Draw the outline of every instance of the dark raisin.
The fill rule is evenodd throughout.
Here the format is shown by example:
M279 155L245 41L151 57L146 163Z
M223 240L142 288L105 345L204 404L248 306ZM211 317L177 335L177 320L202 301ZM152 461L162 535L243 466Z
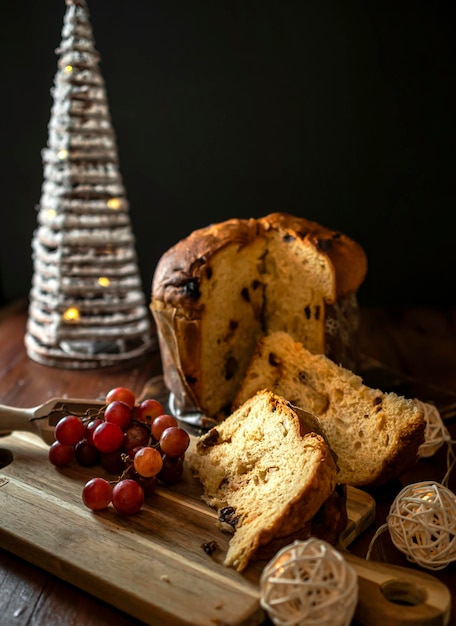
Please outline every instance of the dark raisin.
M376 397L373 402L375 406L376 405L381 404L382 402L382 398L380 397Z
M227 380L231 380L235 374L238 368L238 364L237 359L236 359L232 356L231 356L227 359L225 367L225 379Z
M226 522L228 517L232 516L235 512L235 508L231 506L227 506L220 509L218 513L218 518L220 522Z
M232 506L228 506L223 508L219 510L218 515L218 519L221 523L225 523L235 528L240 519L240 515L235 515L235 510Z
M308 376L306 372L301 370L298 373L298 377L301 382L303 383L307 383L308 381Z
M204 552L210 556L217 548L218 547L216 541L211 541L207 542L204 542L201 546L201 547L204 551Z
M247 302L250 302L250 296L249 291L247 287L244 287L241 291L241 295L243 299Z
M281 362L280 360L274 353L270 352L268 356L268 361L271 366L275 367L279 366Z
M255 279L254 281L253 279L251 286L254 291L261 285L261 282Z
M216 428L212 428L203 438L198 441L198 446L202 448L209 448L217 444L219 440L219 433Z
M183 285L183 291L185 296L193 299L197 299L200 297L200 293L198 281L195 279L190 279L187 283Z
M230 331L233 331L237 329L239 325L239 322L235 320L230 320L229 323L229 327Z
M311 318L311 311L310 306L306 306L304 310L305 315L308 320Z
M292 235L288 233L283 236L283 240L286 242L290 242L295 240L295 236Z
M211 267L206 267L205 272L206 277L209 281L212 277L213 271Z

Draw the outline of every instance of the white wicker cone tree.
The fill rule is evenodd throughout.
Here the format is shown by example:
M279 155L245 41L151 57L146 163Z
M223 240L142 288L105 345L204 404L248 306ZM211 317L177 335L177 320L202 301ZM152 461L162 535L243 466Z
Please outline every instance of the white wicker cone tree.
M32 247L34 268L25 341L27 352L30 358L46 365L70 368L86 368L111 365L138 357L155 347L156 339L142 289L129 214L129 206L119 170L117 144L111 121L104 82L99 69L99 55L95 48L89 12L85 0L65 0L67 4L60 47L56 51L59 56L58 67L52 92L53 99L47 146L43 151L44 179L38 213L38 224L33 237Z

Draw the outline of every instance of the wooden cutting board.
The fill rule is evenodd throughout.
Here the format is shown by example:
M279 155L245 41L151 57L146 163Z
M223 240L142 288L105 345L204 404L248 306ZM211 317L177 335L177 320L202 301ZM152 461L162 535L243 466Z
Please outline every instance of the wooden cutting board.
M168 489L161 488L138 515L130 517L120 516L111 508L95 514L88 510L81 501L82 486L87 479L105 473L99 467L86 469L75 465L64 470L55 469L47 459L47 446L37 436L26 433L16 433L0 439L1 458L7 459L10 451L14 460L0 471L0 546L148 624L164 626L226 626L259 624L266 618L259 602L259 578L265 562L258 561L242 574L222 565L230 537L216 528L215 513L200 500L201 486L186 470L181 483ZM343 539L345 547L372 523L376 505L369 494L349 487L348 498L349 521ZM218 548L211 556L206 554L201 544L216 540Z

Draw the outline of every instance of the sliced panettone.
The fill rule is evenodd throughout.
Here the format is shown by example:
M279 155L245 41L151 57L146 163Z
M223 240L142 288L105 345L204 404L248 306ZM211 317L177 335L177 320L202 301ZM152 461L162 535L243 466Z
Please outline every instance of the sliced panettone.
M220 424L213 428L200 438L195 448L186 458L203 485L205 502L218 510L221 528L234 532L224 563L242 572L261 547L281 538L288 538L301 529L309 532L311 522L334 493L337 483L337 465L328 444L322 436L312 431L313 424L306 424L303 415L293 409L286 400L268 391L260 391ZM319 524L328 526L328 516L320 513ZM340 524L340 508L330 524Z
M322 431L336 455L340 471L339 476L340 482L354 486L380 485L399 475L413 466L418 459L418 450L424 440L425 420L422 412L414 400L368 387L363 382L361 378L349 370L338 365L323 355L314 355L287 333L275 332L260 339L235 398L233 410L261 389L266 388L286 398L290 403L318 416Z

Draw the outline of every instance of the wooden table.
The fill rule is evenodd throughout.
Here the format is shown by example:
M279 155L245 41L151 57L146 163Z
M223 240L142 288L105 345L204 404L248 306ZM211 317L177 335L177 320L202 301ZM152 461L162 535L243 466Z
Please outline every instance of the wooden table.
M405 310L381 309L362 309L360 344L363 357L363 375L366 382L428 401L435 401L446 420L452 439L456 439L455 405L456 401L456 310L422 308ZM34 406L50 397L63 395L100 398L112 387L119 385L126 386L139 393L147 381L161 371L159 353L151 354L141 362L128 366L87 371L77 371L49 368L30 361L25 354L23 339L27 313L25 302L15 302L0 310L0 403L24 408ZM0 624L45 626L64 625L91 626L139 624L136 620L6 551L0 550ZM375 524L352 545L352 552L364 557L376 528L383 524L395 495L404 484L427 479L441 481L446 471L446 450L442 447L431 459L421 460L411 473L375 493L377 508ZM412 567L390 541L387 532L376 542L373 555L375 559ZM451 624L456 624L456 562L434 575L451 589L453 601ZM449 487L456 492L456 468L451 477Z

